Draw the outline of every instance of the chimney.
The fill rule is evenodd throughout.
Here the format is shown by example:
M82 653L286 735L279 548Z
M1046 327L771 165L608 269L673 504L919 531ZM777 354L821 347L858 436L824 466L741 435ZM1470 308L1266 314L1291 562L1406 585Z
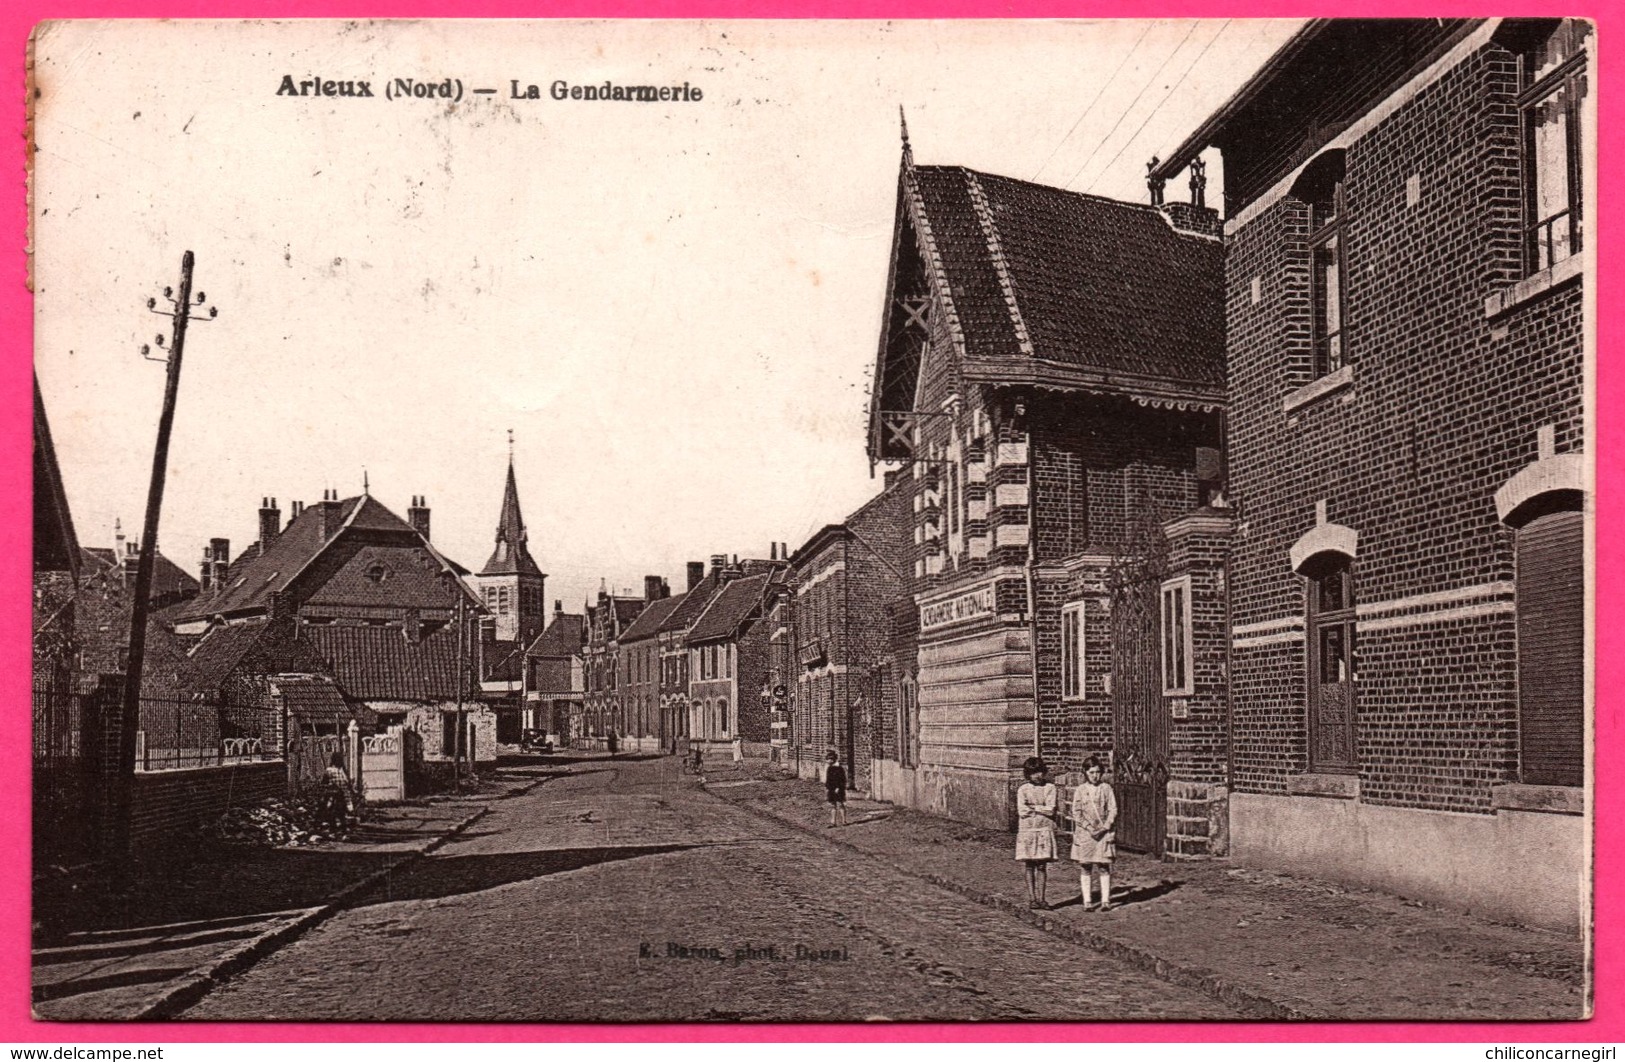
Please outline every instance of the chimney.
M404 616L403 627L406 640L411 644L418 644L422 639L422 630L421 613L416 609L407 609Z
M662 579L657 575L646 575L644 581L644 598L646 602L652 602L661 599Z
M211 555L210 562L212 567L211 580L217 590L225 589L226 577L230 561L230 543L228 538L210 538L209 551Z
M778 543L776 542L770 542L770 561L776 561L778 558Z
M119 568L120 580L126 585L133 585L139 564L139 543L132 541L128 541L121 556L116 556L115 561Z
M124 544L125 542L125 537L122 531L121 521L116 517L113 538L113 556L116 564L125 552Z
M323 539L327 539L336 534L342 523L342 505L335 490L328 489L323 491L323 499L320 504L321 530Z
M290 522L297 519L305 510L305 505L302 501L297 500L290 502Z
M720 576L727 565L727 556L720 554L710 556L710 573L714 576Z
M408 521L415 531L427 542L430 538L430 510L427 506L425 496L413 496L411 506L407 511Z
M687 564L687 589L691 591L705 578L705 562L694 561Z
M262 506L259 512L259 543L262 554L269 546L271 541L275 539L281 530L280 519L281 513L274 498L262 498Z
M561 599L555 599L555 615L562 615L563 611Z
M213 582L212 548L205 546L200 566L199 580L201 588L201 594L205 595L210 594L216 588Z
M268 624L291 625L294 618L294 612L291 601L285 591L274 591L268 595Z

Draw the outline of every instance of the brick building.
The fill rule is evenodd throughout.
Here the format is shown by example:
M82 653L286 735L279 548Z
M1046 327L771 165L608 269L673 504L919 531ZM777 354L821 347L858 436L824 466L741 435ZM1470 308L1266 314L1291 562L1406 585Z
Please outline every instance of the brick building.
M704 562L688 562L686 569L686 591L673 600L677 602L661 622L657 634L660 663L659 695L664 729L673 750L684 751L691 733L690 692L690 659L687 647L687 634L721 586L722 557L713 557L712 570L708 573Z
M661 659L660 627L682 600L682 595L672 597L668 583L659 576L646 576L645 581L645 607L634 622L623 632L619 640L617 692L624 728L621 732L623 748L633 751L659 751L669 747L665 716L661 704Z
M580 733L585 691L584 655L586 636L585 615L564 613L561 601L556 601L552 621L527 649L524 699L526 706L526 727L543 730L560 747L569 747L573 735Z
M1526 921L1573 926L1587 918L1586 516L1591 477L1585 392L1595 181L1585 148L1594 142L1594 35L1584 22L1545 20L1313 20L1151 175L1165 181L1217 148L1224 160L1229 458L1235 522L1213 517L1184 535L1209 574L1185 587L1186 646L1198 694L1219 698L1228 666L1229 790L1184 793L1187 813L1228 822L1230 855L1244 863L1317 874Z
M625 734L625 723L619 689L620 667L620 638L648 604L645 598L613 595L602 585L596 602L586 607L587 642L583 654L585 677L583 729L577 736L578 744L602 746L610 733Z
M224 539L211 542L204 592L169 612L179 634L204 638L202 644L240 637L231 628L251 628L289 616L295 637L314 648L348 700L375 713L380 726L400 725L416 733L425 762L445 763L471 748L477 762L495 762L496 715L478 702L480 604L462 580L468 571L442 555L427 539L428 509L416 498L409 523L366 494L342 500L329 491L321 502L307 507L294 503L292 520L283 528L274 500L261 503L259 540L228 566L229 547ZM292 662L272 653L260 671L287 669ZM456 726L460 711L466 730Z
M1165 727L1152 636L1167 550L1162 523L1197 509L1216 481L1223 392L1222 246L1215 212L1187 204L1133 205L955 167L915 165L905 135L891 268L872 399L869 450L872 460L902 462L912 485L909 573L916 617L893 616L890 652L899 665L896 695L918 743L884 785L910 805L989 826L1011 826L1020 763L1038 750L1060 768L1077 767L1088 754L1111 753L1132 842L1156 852L1162 843L1159 801L1178 764Z
M763 694L770 675L770 637L772 632L766 613L771 583L783 580L787 566L776 559L765 569L749 575L743 567L727 566L719 573L721 586L686 635L689 658L689 738L711 748L728 747L740 753L767 757L770 737L770 702Z
M901 470L887 473L883 491L839 524L828 525L817 532L790 557L794 621L780 620L794 635L789 641L793 666L785 671L796 688L790 722L792 757L803 775L817 778L828 749L838 749L847 767L850 784L884 799L900 799L894 779L879 777L899 766L910 736L898 732L900 718L906 729L909 717L897 709L902 677L886 664L890 639L889 605L904 595L912 582L908 538L912 528L913 484Z

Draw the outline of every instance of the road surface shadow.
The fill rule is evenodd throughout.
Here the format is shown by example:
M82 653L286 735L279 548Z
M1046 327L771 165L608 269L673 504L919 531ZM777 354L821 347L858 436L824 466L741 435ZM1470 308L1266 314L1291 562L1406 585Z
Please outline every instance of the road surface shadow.
M662 845L561 849L467 856L439 856L420 861L389 878L352 905L359 906L406 901L435 899L477 892L532 879L628 860L704 847L699 844Z

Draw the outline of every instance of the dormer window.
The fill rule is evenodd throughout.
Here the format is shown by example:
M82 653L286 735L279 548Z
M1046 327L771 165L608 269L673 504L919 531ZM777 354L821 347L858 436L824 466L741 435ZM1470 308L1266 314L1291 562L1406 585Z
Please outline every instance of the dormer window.
M389 579L392 573L388 567L381 563L376 563L365 569L364 574L367 579L375 584L381 584Z

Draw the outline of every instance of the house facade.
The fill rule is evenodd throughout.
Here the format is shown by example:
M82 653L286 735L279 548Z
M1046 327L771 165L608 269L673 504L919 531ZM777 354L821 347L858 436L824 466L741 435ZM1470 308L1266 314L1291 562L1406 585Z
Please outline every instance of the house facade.
M1011 827L1022 760L1040 752L1059 769L1076 768L1091 754L1111 756L1129 822L1144 825L1131 839L1152 852L1161 848L1160 800L1176 768L1156 676L1154 621L1167 552L1162 523L1197 509L1218 477L1223 387L1222 245L1215 212L1193 204L1128 204L950 166L915 166L905 135L889 283L872 394L869 451L873 461L898 461L910 483L909 593L916 617L892 623L893 697L907 723L909 767L888 768L890 790L912 806L987 826Z
M660 627L682 600L682 595L672 597L668 583L659 576L646 576L645 581L645 608L618 639L617 668L617 692L620 718L623 722L622 748L631 751L655 752L668 747L666 720L661 703L662 657L660 639Z
M1225 170L1227 379L1233 524L1191 531L1223 579L1185 588L1196 678L1229 676L1228 849L1237 861L1368 885L1528 922L1581 925L1589 908L1586 544L1591 479L1586 354L1593 286L1595 179L1586 154L1594 139L1595 33L1579 20L1313 20L1152 175L1167 180L1217 148Z
M580 737L588 742L602 746L611 732L620 735L625 733L625 722L619 686L620 674L620 638L648 604L644 598L612 595L601 586L596 603L586 607L587 641L583 657L586 680L584 698L584 732Z
M818 777L828 749L840 752L853 788L902 803L911 803L894 771L900 763L898 732L900 677L884 664L890 637L888 605L905 595L912 582L908 538L912 525L913 485L901 471L888 473L882 492L842 522L821 529L790 557L790 583L794 594L793 621L779 624L794 632L789 641L794 667L788 672L796 687L792 720L793 758L804 777Z
M525 681L526 728L544 730L558 747L569 747L573 736L581 733L585 688L584 654L586 638L585 615L564 613L561 601L556 601L552 619L545 630L527 649Z
M748 575L738 568L723 569L723 585L687 634L690 678L690 741L698 741L711 748L728 747L743 755L767 756L770 737L770 706L763 693L770 672L770 628L765 611L771 581L783 579L784 567L776 563L767 570Z

